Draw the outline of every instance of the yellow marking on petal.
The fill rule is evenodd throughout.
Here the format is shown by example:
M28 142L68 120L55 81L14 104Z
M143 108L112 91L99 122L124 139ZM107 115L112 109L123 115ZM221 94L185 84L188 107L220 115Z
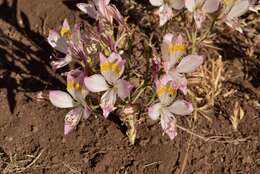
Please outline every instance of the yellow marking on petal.
M67 85L67 90L71 90L76 89L77 90L81 90L81 88L82 88L80 84L75 82L76 81L71 81L73 82L68 82Z
M78 83L76 83L75 86L76 89L80 89L81 87L82 86Z
M65 35L70 35L70 29L68 28L62 27L60 33L63 38Z
M171 94L172 96L176 96L177 92L176 89L172 88L174 87L168 86L164 86L160 87L157 91L157 96L159 97L164 94L167 93Z
M227 6L232 6L234 4L235 0L224 0L224 4Z
M110 71L111 71L116 74L119 75L120 71L120 69L118 65L119 64L109 62L105 62L107 63L101 64L100 68L101 66L101 72L104 73Z
M179 52L184 52L186 50L186 46L183 44L170 44L168 47L168 52L172 53Z

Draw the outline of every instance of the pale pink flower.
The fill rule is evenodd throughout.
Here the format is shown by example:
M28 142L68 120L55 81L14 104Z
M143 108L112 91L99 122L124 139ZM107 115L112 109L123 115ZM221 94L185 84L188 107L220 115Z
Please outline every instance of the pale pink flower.
M65 117L64 132L65 136L66 135L74 129L77 125L82 117L86 120L90 115L90 110L85 101L85 97L87 96L88 92L83 82L84 82L85 73L79 70L73 70L67 73L67 90L69 94L65 92L58 90L50 91L49 94L49 98L52 104L57 107L62 108L73 108L73 109L69 111Z
M220 0L185 0L185 6L188 10L189 11L193 13L193 15L196 25L197 28L200 29L202 24L206 18L206 14L209 13L213 13L217 11L220 3Z
M160 25L161 26L163 25L173 17L173 13L172 8L179 10L183 8L184 6L184 0L150 0L150 3L154 6L158 6L159 8Z
M81 59L84 58L86 59L85 52L84 54L84 49L81 37L80 29L80 25L79 24L75 24L73 28L74 29L71 29L68 23L68 22L66 18L63 23L62 27L59 33L53 30L49 30L49 35L47 39L49 43L53 48L62 53L66 56L62 58L55 58L55 60L51 62L51 64L54 69L58 69L67 65L68 64L72 61L72 57Z
M179 115L188 115L192 113L193 109L192 104L184 100L177 100L173 102L175 98L176 94L176 90L173 85L171 81L167 76L163 76L161 79L156 81L157 95L160 101L160 102L153 105L148 109L148 114L150 118L154 120L158 120L160 117L160 121L163 131L169 136L171 140L174 139L177 134L176 129L176 119L174 115L174 114Z
M67 35L69 32L70 34L70 27L68 23L67 19L65 19L62 26L60 33L56 32L55 30L51 30L49 31L49 35L47 39L49 44L55 49L60 52L66 55L62 58L57 58L57 60L51 62L51 66L52 65L54 69L57 69L67 65L70 61L71 63L72 57L71 52L68 45L67 38L64 36Z
M100 68L101 74L96 74L91 76L84 79L85 84L89 91L94 92L99 92L106 91L102 96L100 105L103 111L103 114L106 119L111 111L112 112L115 108L116 109L114 106L116 102L117 96L123 100L124 99L129 95L131 90L133 86L128 82L126 80L120 79L124 71L124 66L125 62L118 53L112 53L107 59L101 52L100 54Z
M163 63L164 62L171 63L167 65L169 67L164 67L167 69L175 65L179 58L185 54L186 48L185 41L181 34L177 35L179 36L174 37L174 35L170 33L168 33L164 35L162 44L161 45L161 50Z
M185 95L187 92L187 80L185 77L184 73L188 73L192 72L197 68L203 63L203 57L198 55L190 55L186 56L183 58L181 58L185 52L186 46L184 42L184 40L180 34L176 37L175 37L171 34L169 33L164 36L164 38L163 42L161 46L162 56L164 68L166 73L173 82L176 89L180 89ZM178 64L176 63L179 62Z
M250 2L247 0L224 0L224 8L222 14L221 13L222 19L227 25L232 28L240 32L241 33L243 32L241 26L240 28L240 23L238 18L244 14L249 10L250 6Z

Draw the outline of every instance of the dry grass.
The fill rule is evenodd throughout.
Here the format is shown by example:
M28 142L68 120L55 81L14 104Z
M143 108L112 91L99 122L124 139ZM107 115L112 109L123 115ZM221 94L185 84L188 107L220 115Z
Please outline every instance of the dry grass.
M236 101L233 108L233 112L230 117L229 117L232 124L234 130L237 131L238 126L239 122L243 119L245 113L244 112L244 111L238 102Z
M45 150L46 149L44 149L37 151L35 154L31 155L26 155L22 158L18 158L16 154L10 154L8 157L8 159L5 159L4 162L6 167L3 169L2 173L5 174L11 174L22 173L29 169L34 168L35 164L39 159Z
M197 107L196 111L197 113L195 119L197 119L197 115L200 115L206 118L210 121L212 121L212 119L210 115L212 115L214 107L215 99L221 92L223 78L222 74L224 66L224 62L223 62L221 57L220 57L216 59L211 59L204 62L201 68L197 71L193 73L189 79L190 91L189 89L188 93L194 101L192 102L195 103Z

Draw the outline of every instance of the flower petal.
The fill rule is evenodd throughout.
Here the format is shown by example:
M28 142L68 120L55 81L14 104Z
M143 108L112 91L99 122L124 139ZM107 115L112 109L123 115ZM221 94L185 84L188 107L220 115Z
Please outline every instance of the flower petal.
M197 68L203 63L203 57L198 55L191 55L184 57L176 68L178 73L188 73L192 72Z
M159 117L161 113L160 114L161 110L161 105L162 104L158 103L156 104L155 104L148 108L148 113L149 117L153 120L157 120Z
M55 70L63 67L69 64L72 60L71 54L67 54L64 58L57 58L59 59L55 58L58 59L53 61L51 63L52 68Z
M169 2L171 7L177 10L181 10L184 6L185 5L184 0L170 0L170 2Z
M188 115L192 113L193 109L192 104L184 100L177 100L170 106L169 107L170 112L171 112L178 115Z
M118 92L117 90L118 95L122 100L129 95L133 87L133 85L131 85L128 81L120 79L117 81L116 87L117 85Z
M173 67L181 56L185 53L186 47L184 43L184 39L183 39L182 35L178 35L178 36L174 38L173 35L168 33L164 36L164 40L161 46L162 57L164 61L164 62L168 62L169 68Z
M80 24L75 24L72 31L71 36L71 43L73 47L79 51L77 52L82 52L84 56L82 57L85 57L84 47L82 41L81 33L80 28Z
M48 42L53 48L56 47L57 40L61 37L60 36L55 30L50 30L49 32L48 39L47 37Z
M111 5L110 11L111 15L111 17L112 15L114 19L122 26L126 27L127 29L127 24L125 22L124 18L116 7L115 5Z
M234 18L236 18L242 15L248 11L250 5L248 1L246 0L238 0L238 2L237 0L231 9L227 16L227 19L230 20Z
M67 108L74 107L75 105L75 103L72 98L68 93L62 91L56 90L54 91L50 91L49 94L49 98L52 104L57 107L62 108Z
M108 58L104 58L106 57L102 55L104 54L100 54L100 65L101 73L108 82L109 83L112 85L113 84L117 81L122 74L124 70L124 68L125 60L122 59L120 55L116 53L112 53Z
M173 114L167 109L169 108L162 107L161 110L161 125L164 131L166 128L167 130L168 124L170 121L170 119L175 118Z
M163 0L149 0L152 5L155 6L161 6L163 4Z
M191 12L193 12L195 10L197 3L196 5L196 0L185 0L185 7Z
M243 33L243 31L241 27L240 21L236 18L235 18L231 20L226 20L225 23L230 27L235 30L240 31L238 32Z
M110 0L104 0L105 5L108 5L110 2Z
M202 11L195 11L194 14L194 18L196 25L197 28L200 29L202 25L202 24L205 20L206 18L206 14Z
M84 108L83 115L83 119L86 119L84 120L88 119L91 114L91 109L86 105Z
M165 128L165 133L168 135L171 140L173 140L177 135L177 134L176 119L171 119L168 124L168 126L166 130Z
M156 88L157 88L156 92L159 99L162 105L166 106L170 104L175 98L177 93L177 89L174 88L172 81L169 77L168 75L164 75L159 81L156 81Z
M71 30L70 32L70 27L67 19L65 19L62 26L60 33L63 38L65 35L70 34Z
M114 52L112 53L111 54L108 58L108 60L109 62L116 63L120 65L120 69L124 69L125 62L122 58L120 54Z
M103 64L108 61L107 59L101 51L99 54L100 62L100 64ZM110 37L108 35L104 35L105 36ZM102 36L103 36L103 35L102 35Z
M169 74L172 78L174 88L177 89L181 90L184 95L188 94L187 93L187 82L188 84L187 80L184 75L177 73L179 72L174 71L170 74Z
M110 9L112 7L107 4L106 3L104 0L97 0L93 2L95 3L95 4L98 10L98 11L102 16L104 18L112 24L113 20L113 16L111 15L110 10Z
M65 54L67 54L68 50L68 47L66 41L63 37L59 37L61 36L56 32L57 31L51 30L49 31L49 35L47 39L49 44L54 48L59 51Z
M84 81L85 85L89 91L94 92L99 92L107 90L109 87L105 80L103 76L99 74L97 74L87 77L85 77Z
M84 84L84 80L85 74L84 72L78 69L76 69L68 72L67 77L67 90L73 97L76 100L82 104L85 104L85 97L87 96L88 92Z
M98 16L97 10L96 9L94 5L94 4L78 3L76 5L80 10L88 15L92 18L96 20Z
M221 0L206 0L204 4L203 5L202 10L206 12L207 13L212 13L217 11L219 7L220 1Z
M68 112L68 113L65 117L64 132L65 136L66 135L72 131L78 124L81 118L82 114L82 112L83 112L81 107L76 107L78 108L75 108Z
M172 8L170 7L166 4L165 4L159 8L160 24L158 25L162 26L173 17L173 15Z
M173 39L174 39L174 35L171 33L166 33L163 38L163 42L168 44L172 43Z
M113 89L109 89L109 90L105 92L101 98L101 103L100 105L103 111L103 115L106 119L108 117L109 113L113 111L115 109L116 109L114 106L116 102L116 91Z

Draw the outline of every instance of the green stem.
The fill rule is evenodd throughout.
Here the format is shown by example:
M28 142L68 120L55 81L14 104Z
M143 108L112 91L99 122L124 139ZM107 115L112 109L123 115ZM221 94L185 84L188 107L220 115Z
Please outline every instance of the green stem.
M141 89L140 87L140 90L137 94L135 98L133 99L132 103L134 104L144 91L145 91L146 87L142 87Z
M146 105L147 106L151 105L155 99L156 97L156 92L154 92L149 101Z

